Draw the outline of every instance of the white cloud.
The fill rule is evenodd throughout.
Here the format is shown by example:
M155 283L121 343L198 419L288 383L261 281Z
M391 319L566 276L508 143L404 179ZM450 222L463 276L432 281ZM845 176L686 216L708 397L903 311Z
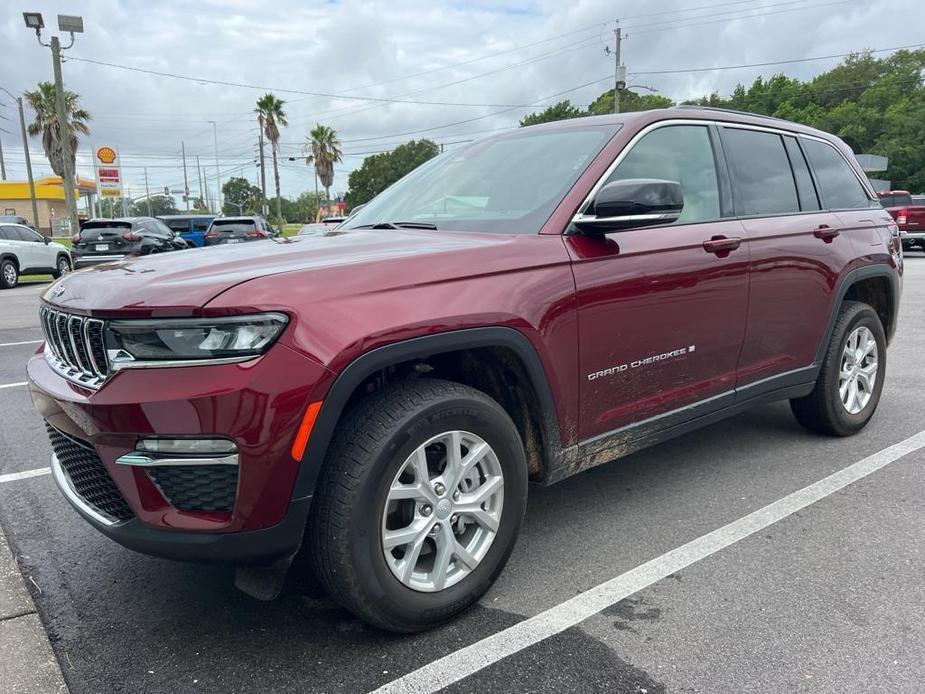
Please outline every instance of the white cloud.
M57 13L82 13L86 29L68 55L174 73L285 89L391 98L420 91L408 99L489 104L524 104L612 74L612 61L602 49L612 42L613 4L600 0L555 1L513 0L459 0L443 3L406 0L322 2L249 0L209 0L193 4L179 0L85 0L81 3L48 1L33 3L51 29ZM626 6L624 60L631 72L761 62L919 43L925 24L917 0L830 3L834 0L810 0L803 4L827 6L790 13L797 3L766 0L684 12L685 8L719 4L708 0L658 0ZM209 177L215 177L211 119L218 123L221 172L240 169L255 182L256 125L251 112L261 90L200 84L70 60L64 66L66 85L81 95L83 105L94 115L92 142L118 145L124 158L126 176L138 191L143 187L142 166L147 166L151 188L180 184L179 142L186 141L192 188L196 188L195 158L198 154ZM287 102L290 126L282 132L283 193L291 196L314 185L305 164L288 162L315 121L327 122L338 130L347 152L367 152L411 138L394 135L478 117L476 121L419 134L441 140L466 139L469 133L512 125L530 108L490 116L502 108L370 103L278 92ZM18 93L51 76L50 55L24 27L18 10L0 15L0 85ZM830 60L768 68L671 75L639 75L630 81L653 86L669 97L680 99L716 91L728 94L737 82L778 71L805 79L837 62ZM22 152L15 134L2 134L11 176L22 175ZM585 106L610 85L606 80L563 96ZM396 80L550 38L557 40L439 71ZM346 189L346 173L360 164L362 156L350 156L339 167L334 189ZM749 19L734 19L750 6L754 14L777 12ZM697 24L715 19L720 22L679 28L678 23ZM484 73L494 73L453 85L448 84ZM16 117L11 106L0 114Z

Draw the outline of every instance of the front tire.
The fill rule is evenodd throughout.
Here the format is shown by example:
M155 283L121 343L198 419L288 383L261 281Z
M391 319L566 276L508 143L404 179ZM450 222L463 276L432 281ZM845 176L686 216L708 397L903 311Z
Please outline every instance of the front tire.
M834 436L846 436L854 434L864 428L876 410L882 391L886 366L886 341L884 329L876 311L867 304L853 301L845 301L837 318L815 387L808 396L790 401L792 410L799 423L811 431Z
M317 488L309 529L312 560L319 579L333 598L356 615L382 629L402 633L418 632L439 625L469 607L490 587L503 568L513 548L525 511L527 484L525 454L517 428L499 404L478 390L453 382L424 378L392 385L358 404L338 426Z
M0 262L0 288L9 289L16 287L19 280L19 271L17 265L11 260L7 259Z
M55 280L71 271L71 262L64 256L59 256L56 265L56 269L52 276Z

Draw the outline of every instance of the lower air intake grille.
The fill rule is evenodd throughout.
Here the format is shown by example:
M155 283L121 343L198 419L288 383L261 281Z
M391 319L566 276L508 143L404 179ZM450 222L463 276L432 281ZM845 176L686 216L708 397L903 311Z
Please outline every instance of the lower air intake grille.
M238 468L234 465L193 465L191 466L173 466L151 467L147 470L152 480L170 504L179 510L206 512L232 512L237 490Z
M55 454L77 495L98 513L114 522L126 521L133 517L133 513L106 470L94 448L88 444L66 435L46 423L46 428Z

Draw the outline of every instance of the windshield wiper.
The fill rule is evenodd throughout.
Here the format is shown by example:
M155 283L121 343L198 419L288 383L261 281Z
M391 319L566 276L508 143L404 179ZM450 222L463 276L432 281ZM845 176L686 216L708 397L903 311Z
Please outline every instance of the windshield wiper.
M362 225L352 228L357 229L389 229L408 228L417 229L438 230L437 225L425 222L409 221L395 221L393 222L381 222L374 224Z

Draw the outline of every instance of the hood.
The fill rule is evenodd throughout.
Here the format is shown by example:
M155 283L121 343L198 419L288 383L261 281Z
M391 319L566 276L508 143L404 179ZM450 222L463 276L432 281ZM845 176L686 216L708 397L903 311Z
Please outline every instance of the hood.
M283 273L361 264L503 244L506 237L501 235L461 232L395 229L379 230L333 231L326 234L184 250L104 264L68 274L50 286L43 296L44 301L68 311L99 316L194 316L208 302L226 290L253 279Z

